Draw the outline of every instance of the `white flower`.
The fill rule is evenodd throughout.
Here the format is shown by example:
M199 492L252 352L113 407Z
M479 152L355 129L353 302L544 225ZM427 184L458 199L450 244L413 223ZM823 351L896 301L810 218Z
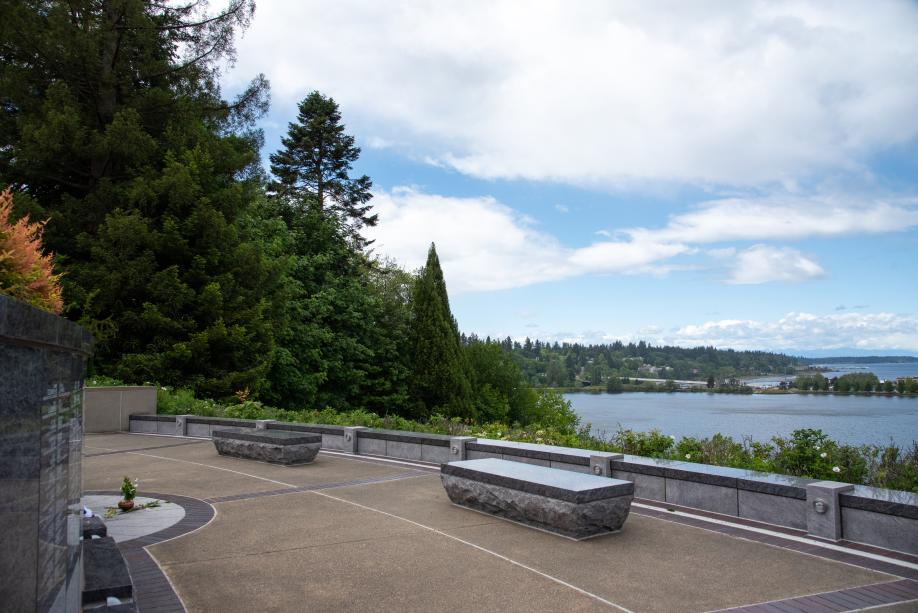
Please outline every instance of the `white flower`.
M815 450L819 451L821 449L820 446L816 445L818 446L813 447L815 448Z
M685 458L687 459L691 459L691 454L685 454Z
M835 465L832 469L833 472L836 473L840 473L841 471L840 467L836 466Z
M827 453L826 452L823 452L819 454L821 458L825 458L827 457Z

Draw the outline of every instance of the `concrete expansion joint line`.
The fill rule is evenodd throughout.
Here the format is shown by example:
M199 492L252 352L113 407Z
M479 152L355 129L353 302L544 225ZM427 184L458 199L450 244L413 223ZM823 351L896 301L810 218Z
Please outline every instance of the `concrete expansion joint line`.
M607 606L625 613L635 613L628 609L604 598L552 575L548 574L508 557L430 526L378 509L354 502L316 490L306 490L302 493L320 496L390 517L416 526L497 558L577 592ZM277 484L286 487L294 488L298 486L292 484L235 470L193 461L167 457L141 452L128 452L132 454L198 466L232 473Z

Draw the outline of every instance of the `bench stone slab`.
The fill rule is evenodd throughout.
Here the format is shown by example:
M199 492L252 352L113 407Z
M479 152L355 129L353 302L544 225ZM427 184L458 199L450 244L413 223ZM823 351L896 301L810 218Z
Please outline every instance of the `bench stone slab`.
M218 454L287 465L308 463L314 459L320 450L322 442L321 434L275 430L260 430L229 428L213 429L212 439Z
M491 458L448 463L441 467L441 480L450 499L455 504L579 540L620 530L628 515L633 497L634 486L632 482Z

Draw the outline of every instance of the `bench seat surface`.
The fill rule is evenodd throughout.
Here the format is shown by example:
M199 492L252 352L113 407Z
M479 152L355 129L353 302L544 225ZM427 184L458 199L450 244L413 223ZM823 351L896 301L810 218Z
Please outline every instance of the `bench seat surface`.
M578 504L622 496L632 496L634 486L632 482L511 461L492 458L452 462L441 466L441 474L465 478L482 483L498 486Z
M222 428L213 430L212 438L223 438L275 445L288 446L322 442L321 434L279 430L257 430L238 428Z

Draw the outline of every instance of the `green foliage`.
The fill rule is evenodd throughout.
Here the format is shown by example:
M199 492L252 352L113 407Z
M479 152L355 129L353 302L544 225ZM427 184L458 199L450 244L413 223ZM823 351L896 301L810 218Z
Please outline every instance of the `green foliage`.
M103 375L94 375L85 381L85 387L105 387L122 386L126 384L122 380Z
M838 377L834 387L835 391L842 392L862 392L879 391L879 381L876 375L872 373L850 373Z
M649 457L661 457L674 447L674 439L663 434L655 429L648 432L638 432L620 427L618 431L610 438L615 449L624 453Z
M452 417L473 418L475 414L468 374L468 367L460 344L457 324L451 313L444 279L435 248L431 243L426 264L415 281L411 296L411 319L408 346L411 369L411 391L414 403L412 416L427 417L438 411Z
M160 387L157 391L157 410L158 414L174 415L191 414L211 417L223 415L224 408L212 399L198 399L192 390L186 388L174 389L166 387Z
M593 450L621 452L640 456L716 465L863 484L907 491L918 492L918 442L905 451L894 445L857 447L837 444L819 430L797 430L790 438L774 437L770 443L746 439L738 441L718 433L709 438L684 437L679 439L656 430L641 432L621 428L609 437L593 434L589 424L582 426L567 401L553 391L539 396L536 419L524 425L493 421L475 423L459 418L435 414L424 420L414 420L396 415L380 415L364 410L337 411L333 409L278 409L243 397L227 407L210 401L195 400L189 391L160 388L158 412L166 414L190 414L251 419L272 419L289 422L367 427L535 443Z
M821 374L818 373L814 375L802 375L797 377L793 383L793 386L798 389L804 391L827 391L829 386L829 381Z
M137 491L137 481L132 481L129 477L125 476L122 483L121 488L122 495L124 500L129 501L133 500L135 498Z
M23 211L48 219L45 238L62 266L66 314L87 326L96 338L95 367L128 382L155 380L194 388L200 394L221 397L243 387L257 388L267 372L273 342L268 311L279 271L263 257L262 246L243 240L236 224L260 188L257 178L260 135L251 129L253 120L267 109L267 82L259 76L233 104L221 100L217 76L222 60L232 57L234 32L247 26L255 6L250 0L232 0L222 13L206 14L205 2L176 7L161 3L95 2L50 3L27 0L0 6L0 85L4 111L0 118L0 183L11 184L24 203Z
M271 170L277 180L271 186L282 199L298 204L313 203L347 229L346 234L358 247L366 244L359 233L360 227L376 225L377 215L370 214L371 180L365 175L355 178L349 176L353 163L357 161L361 150L356 146L354 137L345 133L337 103L332 99L314 91L298 104L297 122L289 124L287 134L282 140L283 149L270 156Z

